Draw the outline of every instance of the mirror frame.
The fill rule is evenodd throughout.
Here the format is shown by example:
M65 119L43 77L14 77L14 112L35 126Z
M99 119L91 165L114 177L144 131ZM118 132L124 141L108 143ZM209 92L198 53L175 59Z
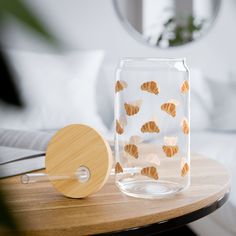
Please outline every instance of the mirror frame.
M132 37L132 38L141 43L144 45L154 48L162 50L172 49L175 48L184 47L189 45L202 39L206 35L210 32L214 25L216 21L218 15L219 15L222 4L222 0L213 0L218 2L218 6L216 8L216 12L210 21L210 23L211 27L209 27L204 31L204 35L201 36L185 44L178 45L173 47L169 47L165 48L159 47L156 45L149 44L147 40L136 30L134 28L126 19L122 14L119 8L118 3L119 0L112 0L113 4L113 8L115 9L116 14L118 17L121 23L125 29Z

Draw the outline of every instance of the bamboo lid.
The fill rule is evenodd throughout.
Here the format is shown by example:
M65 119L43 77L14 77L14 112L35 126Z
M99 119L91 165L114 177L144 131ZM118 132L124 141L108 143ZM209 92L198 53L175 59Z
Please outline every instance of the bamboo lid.
M73 124L61 129L54 135L49 143L46 153L46 158L45 163L46 167L46 171L53 185L59 192L68 197L75 198L83 198L99 190L105 183L109 176L112 164L112 153L109 145L103 137L94 129L86 125L78 124Z

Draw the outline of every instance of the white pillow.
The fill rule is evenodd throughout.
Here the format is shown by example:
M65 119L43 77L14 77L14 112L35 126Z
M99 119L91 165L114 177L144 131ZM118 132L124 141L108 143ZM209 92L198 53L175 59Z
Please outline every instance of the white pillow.
M202 130L208 128L210 123L210 119L211 111L213 107L213 102L210 89L206 79L204 77L199 69L194 68L190 68L190 79L191 87L190 108L190 114L191 126L191 130Z
M47 54L31 52L15 51L6 51L19 83L20 92L26 107L23 111L19 112L2 106L3 115L0 116L0 126L7 128L46 129L56 129L72 123L84 123L92 126L104 132L105 128L97 113L96 98L96 80L104 55L103 51L81 51L64 54Z

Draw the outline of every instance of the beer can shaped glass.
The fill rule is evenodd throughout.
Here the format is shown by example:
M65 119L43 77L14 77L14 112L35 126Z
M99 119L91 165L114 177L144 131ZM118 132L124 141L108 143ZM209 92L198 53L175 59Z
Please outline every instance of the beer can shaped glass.
M116 184L122 192L131 196L145 198L159 198L169 196L180 192L186 189L190 184L190 89L189 72L184 59L136 58L125 58L120 60L119 65L116 70L115 95L115 162Z

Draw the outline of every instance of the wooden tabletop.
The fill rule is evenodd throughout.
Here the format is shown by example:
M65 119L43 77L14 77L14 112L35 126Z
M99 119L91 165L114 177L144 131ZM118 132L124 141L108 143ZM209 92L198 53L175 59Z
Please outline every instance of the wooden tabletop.
M191 167L191 185L189 189L182 193L170 198L155 200L146 200L129 197L120 192L114 183L114 179L110 178L103 188L95 194L85 199L71 199L64 197L55 190L50 183L41 183L26 185L20 184L19 176L1 180L1 183L8 194L8 202L12 207L12 211L21 224L21 230L30 235L83 235L113 232L135 228L157 223L165 223L172 219L177 219L205 209L212 204L223 198L229 192L230 180L228 173L222 165L215 161L201 156L192 156Z

